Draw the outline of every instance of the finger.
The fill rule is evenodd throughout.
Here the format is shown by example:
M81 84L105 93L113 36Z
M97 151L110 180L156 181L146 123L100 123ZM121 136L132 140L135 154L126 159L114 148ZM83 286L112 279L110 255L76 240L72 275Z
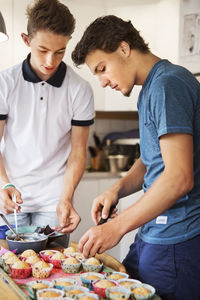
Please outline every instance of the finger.
M84 249L84 252L84 257L88 257L89 253L89 250L88 252L86 247L85 250L84 247L88 240L89 240L89 235L87 231L81 238L79 241L78 246L78 248L79 250L82 254Z
M92 219L95 224L96 225L97 225L99 220L101 217L102 205L96 203L95 199L92 206L91 213Z
M110 210L111 204L107 201L105 201L102 211L102 218L104 219L108 218Z

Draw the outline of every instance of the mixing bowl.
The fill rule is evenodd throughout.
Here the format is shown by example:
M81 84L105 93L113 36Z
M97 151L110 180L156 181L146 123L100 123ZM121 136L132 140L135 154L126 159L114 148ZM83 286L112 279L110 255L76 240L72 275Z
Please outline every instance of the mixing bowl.
M15 235L13 234L7 235L6 239L7 241L8 247L11 251L16 249L16 253L22 253L24 250L31 249L37 252L38 252L45 249L47 243L48 237L43 234L41 234L34 232L36 233L19 233L20 238L24 239L22 240L15 240Z
M121 171L125 171L126 169L129 157L128 155L123 155L119 154L117 155L110 155L106 158L108 159L109 171L112 173L116 173Z

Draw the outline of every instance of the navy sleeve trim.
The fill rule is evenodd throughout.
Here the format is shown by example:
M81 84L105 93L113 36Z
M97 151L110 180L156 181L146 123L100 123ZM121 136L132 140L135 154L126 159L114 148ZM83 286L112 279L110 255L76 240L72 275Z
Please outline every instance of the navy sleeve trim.
M92 120L83 120L85 121L81 120L72 120L71 122L72 126L89 126L93 124L94 123L94 119L90 119Z
M0 114L0 120L6 120L8 115L4 115Z

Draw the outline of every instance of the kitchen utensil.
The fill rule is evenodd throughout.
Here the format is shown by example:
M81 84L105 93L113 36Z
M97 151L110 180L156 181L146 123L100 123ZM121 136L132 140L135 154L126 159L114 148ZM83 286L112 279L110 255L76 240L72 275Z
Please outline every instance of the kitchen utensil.
M126 170L127 165L129 157L128 155L123 155L120 154L116 155L110 155L107 157L109 166L109 170L111 173L115 173Z
M24 250L31 249L36 250L34 251L38 252L45 249L47 244L48 236L43 235L45 234L41 234L34 232L36 233L20 233L20 238L21 236L22 240L15 240L15 235L7 235L6 239L8 246L11 251L17 249L16 252L17 254L23 252Z
M102 144L99 137L97 136L95 132L94 131L93 136L95 144L96 147L100 150L102 150L103 149Z
M97 225L101 225L105 223L106 223L112 213L116 206L117 205L112 205L110 208L109 214L107 218L103 219L105 218L101 218Z
M17 216L17 212L15 208L14 210L14 214L15 222L15 226L16 234L18 231L18 227ZM12 200L15 204L16 202L16 195L14 194L12 194Z
M20 240L23 241L23 240L14 229L3 214L1 212L0 214L1 218L2 218L11 231L14 233L15 237L16 240Z

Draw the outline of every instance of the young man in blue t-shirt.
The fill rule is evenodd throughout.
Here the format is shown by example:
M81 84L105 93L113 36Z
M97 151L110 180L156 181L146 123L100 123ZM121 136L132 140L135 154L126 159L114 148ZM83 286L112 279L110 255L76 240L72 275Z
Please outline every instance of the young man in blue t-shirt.
M108 86L119 91L125 96L129 96L135 85L141 85L142 89L139 96L138 105L140 132L140 144L141 156L134 164L125 177L120 179L109 189L94 200L92 211L93 219L96 225L100 217L107 218L111 205L116 205L120 199L143 188L144 193L138 201L118 215L114 214L111 221L100 226L93 227L80 239L79 246L85 256L101 253L117 244L127 232L139 228L136 238L123 262L130 276L153 285L162 299L173 300L200 299L200 288L198 281L200 270L200 140L200 84L190 72L184 68L173 64L154 55L130 21L127 22L115 16L106 16L97 19L88 27L72 54L72 58L76 65L86 63L93 74L97 76L103 88Z

